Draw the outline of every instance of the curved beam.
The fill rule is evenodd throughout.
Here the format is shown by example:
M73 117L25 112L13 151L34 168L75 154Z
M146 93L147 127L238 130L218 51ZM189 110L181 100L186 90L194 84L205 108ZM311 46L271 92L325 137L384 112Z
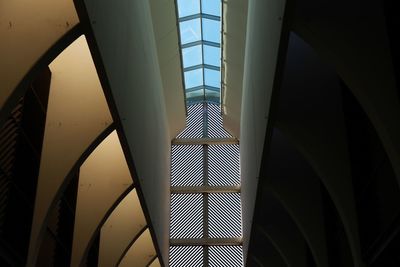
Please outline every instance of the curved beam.
M114 131L102 141L81 166L79 174L79 185L77 195L77 201L75 213L74 233L71 260L71 266L80 266L82 262L85 258L97 234L108 217L115 208L133 188L132 180L116 131Z
M127 253L121 261L117 266L126 267L142 267L147 265L153 258L156 254L150 232L147 228L129 249Z
M136 189L133 189L120 203L112 212L101 228L98 265L100 267L117 266L126 252L131 246L147 228L145 219L140 202L137 195Z
M81 34L82 30L72 1L64 0L59 1L41 0L32 2L17 0L2 3L2 13L1 18L3 22L7 22L7 27L1 27L0 32L2 39L0 46L0 57L2 60L0 67L0 79L2 82L2 90L0 90L0 126L17 102L24 94L29 85L32 81L43 69L49 65L52 60Z
M290 261L287 256L283 251L280 245L277 244L274 238L271 237L262 227L258 225L256 231L261 233L261 234L267 238L268 238L271 243L275 248L288 267L292 266L294 266L290 264Z
M150 263L145 266L147 267L159 267L161 266L157 256L158 255L154 256L153 260L152 258L151 261L149 262Z
M355 1L351 4L345 0L338 0L325 5L316 0L298 2L292 26L294 31L313 47L324 60L335 67L336 71L360 103L377 132L388 155L400 185L400 144L397 139L400 134L399 120L400 116L400 104L393 66L388 37L386 33L385 18L379 1ZM315 12L309 13L310 7Z
M282 215L276 214L277 211L267 213L263 212L268 219L258 223L255 227L255 231L267 237L280 254L288 266L297 267L306 266L306 242L301 232L298 227L287 212L285 209L286 216L282 217ZM269 205L266 202L265 205Z
M347 143L347 135L344 120L341 91L335 71L325 64L321 60L311 47L295 34L291 34L288 46L288 50L285 67L284 77L276 110L276 117L275 126L287 137L313 169L327 190L338 212L345 229L346 235L351 249L354 265L358 266L362 265L361 252L358 231L357 221L353 190L351 169Z
M73 171L77 171L79 167L90 153L113 129L111 116L84 36L81 36L58 56L50 65L52 75L42 153L38 181L27 266L34 266L50 210L59 198L70 178Z

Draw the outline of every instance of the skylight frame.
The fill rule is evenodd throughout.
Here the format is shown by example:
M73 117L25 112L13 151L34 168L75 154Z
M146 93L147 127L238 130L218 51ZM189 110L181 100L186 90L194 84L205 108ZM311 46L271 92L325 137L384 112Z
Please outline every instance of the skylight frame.
M222 77L221 73L222 67L222 53L221 49L222 45L222 1L218 0L213 0L219 2L220 7L219 8L220 15L210 14L203 11L203 0L197 0L195 10L199 12L192 14L194 10L193 9L184 16L180 16L180 11L179 0L176 1L177 7L179 39L179 44L182 60L182 70L186 104L188 105L205 101L220 104L221 100ZM185 42L183 37L185 33L182 28L182 23L188 22L194 20L199 20L200 24L199 41L196 37L194 41L189 42ZM219 24L219 31L218 42L203 39L205 31L204 24L206 20L220 23ZM185 66L183 66L183 62L191 62L190 58L185 60L185 53L184 49L197 46L201 46L201 60L200 64ZM187 85L186 72L201 69L202 73L202 83L189 87ZM205 54L205 46L219 48L218 59L214 56L215 52ZM213 73L212 79L206 79L206 72ZM193 35L197 34L197 25L193 32ZM217 71L219 77L216 79L215 71ZM190 27L184 29L184 31L190 29ZM213 35L211 36L215 36L216 29ZM211 94L208 92L214 92ZM213 63L218 62L218 64Z

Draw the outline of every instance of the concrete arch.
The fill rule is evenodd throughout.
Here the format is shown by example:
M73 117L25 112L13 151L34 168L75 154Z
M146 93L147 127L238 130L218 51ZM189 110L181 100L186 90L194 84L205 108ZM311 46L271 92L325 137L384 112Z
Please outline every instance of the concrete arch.
M126 266L133 267L141 267L145 266L149 264L156 254L150 233L148 229L146 229L130 247L125 255L117 266L121 266L122 267Z
M275 246L266 235L260 234L252 236L252 241L250 245L251 250L251 254L249 254L245 265L253 266L255 265L251 265L251 262L255 263L260 266L288 267L287 263ZM257 245L261 243L263 245Z
M325 260L326 264L326 246L321 242L318 243L314 235L308 233L311 227L317 227L317 232L321 229L321 225L315 225L315 220L309 220L305 223L311 223L310 228L304 227L304 220L299 222L297 215L300 212L291 212L293 208L293 205L289 206L281 200L282 196L275 197L276 193L268 192L270 189L263 190L263 206L262 215L258 215L255 227L256 232L264 235L268 238L285 261L288 266L306 266L308 260L305 258L307 245L309 246L317 263ZM265 219L261 220L261 216L265 216ZM322 244L322 249L317 246ZM298 199L298 196L292 198ZM301 211L304 215L304 210Z
M70 178L72 173L77 171L80 166L94 149L114 128L109 110L84 36L81 36L58 56L50 65L52 75L42 153L36 196L27 266L34 266L50 210L63 191Z
M284 75L277 112L276 126L290 141L310 164L327 190L338 212L345 229L351 250L355 266L362 266L362 263L354 198L352 184L352 180L343 113L341 106L341 91L335 71L321 61L312 48L295 34L291 34L290 37Z
M327 242L325 238L324 217L322 212L320 187L319 179L314 173L314 171L308 163L280 131L274 129L272 136L268 160L266 169L267 171L265 180L263 183L263 195L271 195L282 205L297 226L309 247L317 265L327 267L329 263L327 248ZM292 168L287 168L288 163ZM297 174L303 174L301 177ZM288 242L286 244L293 245ZM297 255L295 253L292 257Z
M146 222L139 199L137 195L136 189L133 189L119 204L112 212L101 228L98 265L100 267L117 266L128 250L132 245L147 229Z
M73 2L67 0L57 1L45 0L33 1L35 2L16 0L2 3L0 18L0 34L2 38L0 45L0 56L2 59L2 63L0 67L0 79L2 82L2 90L0 90L0 126L11 111L30 83L39 73L53 61L56 56L82 34L82 32Z
M114 209L133 188L133 182L116 131L114 131L102 141L81 166L79 174L79 184L77 196L77 201L75 213L74 233L71 260L71 266L80 266L96 236L103 224Z
M400 135L399 121L400 117L400 100L396 83L388 38L386 34L385 18L379 1L351 1L341 0L322 5L320 1L313 0L309 1L297 1L296 10L292 24L293 30L315 49L319 56L332 65L335 70L355 96L367 115L377 132L391 162L400 187L400 143L396 141ZM306 10L313 10L312 14Z

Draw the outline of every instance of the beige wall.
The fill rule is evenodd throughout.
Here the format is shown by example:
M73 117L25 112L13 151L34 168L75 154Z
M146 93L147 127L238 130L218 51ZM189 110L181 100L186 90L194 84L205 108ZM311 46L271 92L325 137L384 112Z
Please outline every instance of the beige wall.
M129 248L132 243L136 241L139 236L146 226L146 221L135 189L133 189L119 204L113 211L104 224L101 229L99 251L98 266L100 267L117 266L117 264Z
M93 240L113 208L132 186L132 180L116 131L114 131L102 141L102 142L90 155L82 165L80 169L76 208L71 262L71 266L79 266L85 257ZM135 206L133 204L132 208L134 213Z
M18 85L31 70L34 66L53 46L60 39L79 23L74 6L73 1L67 0L54 1L50 0L42 0L32 1L17 0L13 1L1 1L0 16L0 34L1 38L0 47L0 56L2 64L0 64L0 80L2 85L0 92L0 108L3 114L3 108L11 109L19 98L23 95L28 84L25 84L16 90ZM11 110L4 110L7 115ZM45 67L49 62L42 66Z
M122 260L119 265L121 267L142 267L147 266L156 255L153 244L151 238L150 232L146 229L129 249L125 256Z
M108 128L112 121L108 108L85 38L81 36L50 64L52 76L43 145L34 211L28 260L28 266L34 266L35 261L49 212L56 200L60 195L61 189L66 186L68 176L73 168L77 168L83 160L83 155L99 136Z

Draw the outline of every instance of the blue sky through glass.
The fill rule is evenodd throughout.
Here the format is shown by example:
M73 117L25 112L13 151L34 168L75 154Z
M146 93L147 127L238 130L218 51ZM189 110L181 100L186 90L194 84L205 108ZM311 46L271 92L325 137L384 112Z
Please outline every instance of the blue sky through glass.
M178 8L182 58L182 62L184 70L184 79L187 102L211 101L219 103L220 99L221 75L220 71L221 61L221 52L220 48L221 38L221 0L177 0ZM213 90L209 91L210 87Z

